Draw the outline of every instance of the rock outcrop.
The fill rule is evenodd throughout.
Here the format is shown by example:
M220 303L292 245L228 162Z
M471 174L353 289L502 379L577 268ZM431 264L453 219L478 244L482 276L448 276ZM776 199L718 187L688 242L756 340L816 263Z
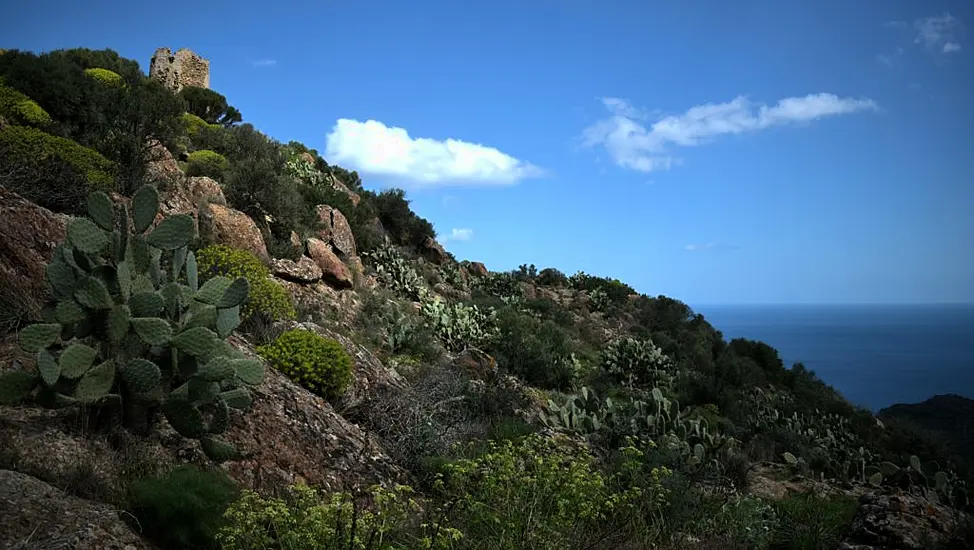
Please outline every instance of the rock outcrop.
M199 210L199 224L200 236L205 242L225 244L232 247L249 251L266 262L270 260L263 237L256 224L250 217L243 213L220 204L210 203Z
M839 550L924 550L936 548L961 548L962 546L946 546L951 543L957 543L961 528L969 528L970 518L960 512L913 495L891 495L867 494L862 497L849 537L839 546Z
M31 320L37 320L48 295L45 279L45 269L56 247L65 240L67 216L56 214L27 200L13 192L0 187L0 305L14 309Z
M330 245L316 238L309 238L306 243L308 255L315 261L322 271L322 277L324 281L338 289L345 289L353 287L353 282L352 275L349 269L333 251Z
M275 259L272 263L272 273L276 276L282 279L298 283L309 284L317 282L321 279L323 274L321 269L315 261L305 256L301 256L298 261L294 261L286 259Z
M65 494L63 491L31 476L7 470L0 470L0 547L12 549L16 548L94 550L131 550L156 548L131 530L112 506L93 502Z
M322 226L317 232L318 238L324 242L330 244L341 258L348 259L357 255L355 240L350 226L345 216L338 209L328 205L319 205L316 209L318 220Z
M144 182L164 191L181 182L184 176L176 160L165 146L157 140L151 140L148 145L146 153L146 161Z
M226 207L227 202L219 183L208 177L200 176L194 177L182 178L169 188L162 194L160 207L162 212L165 216L176 214L189 214L193 216L198 231L199 228L199 211L210 203Z
M469 262L469 272L474 275L483 277L489 274L487 267L483 263L479 262Z
M451 258L441 244L431 237L427 237L423 243L421 250L424 257L433 263L438 265L442 265L450 261Z

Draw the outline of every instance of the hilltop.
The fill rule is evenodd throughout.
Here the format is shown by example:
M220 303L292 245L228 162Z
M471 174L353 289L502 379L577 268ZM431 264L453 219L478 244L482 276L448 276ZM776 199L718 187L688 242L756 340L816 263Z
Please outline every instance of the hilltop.
M480 262L453 258L437 241L434 226L411 210L403 190L369 191L357 173L334 165L305 143L276 141L253 127L225 95L207 88L208 74L181 81L176 64L147 75L115 52L74 49L37 54L10 49L0 55L0 464L0 540L15 548L423 548L964 548L972 542L969 464L916 428L853 406L801 365L786 366L772 346L747 339L726 340L705 318L675 298L643 295L616 279L526 265L510 272L493 272ZM180 56L209 71L205 59Z

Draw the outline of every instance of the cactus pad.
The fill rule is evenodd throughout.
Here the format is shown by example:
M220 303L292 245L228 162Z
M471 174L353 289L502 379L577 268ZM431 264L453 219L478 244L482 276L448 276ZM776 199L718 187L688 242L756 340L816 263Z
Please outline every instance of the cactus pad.
M109 244L109 237L107 233L90 220L83 218L76 218L71 220L67 225L67 234L68 240L75 249L87 254L96 255L102 252Z
M140 188L135 194L132 199L132 205L133 211L132 215L136 231L140 233L144 232L151 224L159 210L159 199L157 190L153 187L147 185Z
M93 364L97 354L96 350L84 344L76 343L71 345L62 352L59 361L60 364L61 376L71 379L75 379L84 375Z
M161 318L149 317L131 318L131 324L136 333L148 344L158 346L168 344L172 338L172 329L168 322Z
M23 349L29 353L33 353L41 349L51 346L58 338L61 332L61 325L57 324L35 324L27 327L20 332L20 344Z
M93 403L107 396L114 384L116 371L114 361L107 361L91 369L82 377L77 386L74 393L74 397L80 401L87 403Z
M107 231L112 231L114 224L114 207L112 202L108 195L101 191L97 191L89 195L87 201L87 210L89 218L101 228Z
M203 436L205 428L203 421L202 415L198 409L186 398L175 395L172 395L163 403L162 408L163 413L170 425L181 435L188 438L199 438Z
M152 246L164 250L175 250L188 244L194 236L194 222L191 216L184 214L177 214L166 218L155 227L145 240Z
M154 363L145 359L140 358L136 358L129 361L120 367L119 371L124 381L131 390L137 393L147 393L155 389L159 384L161 380L161 372L158 366Z

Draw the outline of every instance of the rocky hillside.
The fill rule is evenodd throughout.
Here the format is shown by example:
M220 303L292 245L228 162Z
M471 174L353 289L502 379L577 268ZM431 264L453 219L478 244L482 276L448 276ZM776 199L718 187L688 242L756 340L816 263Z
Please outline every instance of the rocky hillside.
M457 261L437 243L432 225L411 211L402 191L367 191L356 173L334 166L302 143L281 143L257 131L217 91L188 87L174 93L113 52L76 49L37 54L12 50L0 55L0 472L0 545L5 548L347 548L366 549L759 548L969 548L973 540L968 466L911 426L884 422L851 404L799 365L788 368L770 345L743 339L728 341L700 315L672 297L641 295L619 280L526 265L510 272L494 272L476 261Z

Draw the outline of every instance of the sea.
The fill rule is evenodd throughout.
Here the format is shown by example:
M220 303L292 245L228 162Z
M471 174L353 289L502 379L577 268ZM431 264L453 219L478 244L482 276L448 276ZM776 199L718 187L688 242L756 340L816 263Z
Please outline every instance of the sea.
M738 337L762 341L776 348L787 367L799 361L853 403L876 412L892 404L921 402L937 394L955 394L974 399L974 304L920 305L776 305L718 305L693 307L729 340Z

